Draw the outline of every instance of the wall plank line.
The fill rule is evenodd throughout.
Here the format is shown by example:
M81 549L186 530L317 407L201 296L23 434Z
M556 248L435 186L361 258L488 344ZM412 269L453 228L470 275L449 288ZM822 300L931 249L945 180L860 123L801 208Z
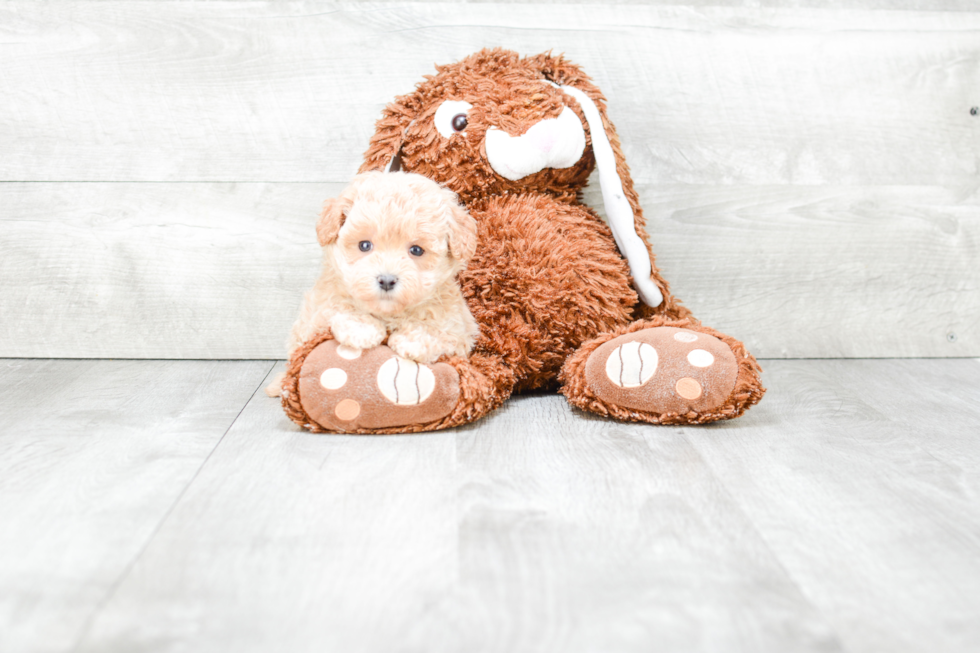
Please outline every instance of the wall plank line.
M314 233L315 216L323 199L340 191L343 184L294 184L0 183L0 357L283 358L283 344L301 297L317 275L319 255ZM659 265L676 293L706 323L742 338L759 357L979 356L980 347L980 198L975 191L925 187L719 187L646 185L639 187ZM585 200L601 208L596 191L590 190Z
M44 4L17 1L0 4L0 77L5 93L0 108L0 181L345 181L354 170L383 105L433 71L432 63L449 63L480 47L500 45L528 54L554 49L581 63L608 95L634 174L643 182L725 184L953 185L974 182L979 172L980 120L970 116L980 76L980 12L886 11L676 6L369 4L232 2L64 2Z
M648 214L660 266L678 294L707 323L744 339L759 357L980 355L980 297L977 181L980 176L980 117L969 113L980 101L980 14L951 1L928 11L910 0L901 11L882 11L870 0L860 10L806 1L774 7L679 5L503 4L268 2L63 2L39 4L17 0L0 4L0 202L0 311L0 356L276 357L302 292L316 275L317 250L311 236L312 217L323 198L337 191L355 170L382 106L429 72L486 44L532 53L554 48L582 64L607 94Z

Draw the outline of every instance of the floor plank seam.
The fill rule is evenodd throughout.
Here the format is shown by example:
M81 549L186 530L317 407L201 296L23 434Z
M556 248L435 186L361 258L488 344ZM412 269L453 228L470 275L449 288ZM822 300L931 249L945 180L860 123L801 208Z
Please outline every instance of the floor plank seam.
M697 454L703 464L729 500L736 506L759 540L772 557L775 564L798 591L801 597L812 610L823 619L825 624L833 634L839 647L840 653L848 653L852 650L845 643L836 624L817 605L812 598L804 589L797 578L792 574L753 520L746 511L744 506L730 490L694 440L690 437L688 429L683 429L683 436Z
M123 570L83 625L75 642L71 649L71 653L77 653L95 621L112 599L119 588L132 571L136 564L142 557L163 526L180 503L188 490L194 483L224 439L238 421L245 410L261 389L279 361L274 361L262 376L258 384L243 403L241 408L230 422L225 430L184 487L158 522L143 544Z

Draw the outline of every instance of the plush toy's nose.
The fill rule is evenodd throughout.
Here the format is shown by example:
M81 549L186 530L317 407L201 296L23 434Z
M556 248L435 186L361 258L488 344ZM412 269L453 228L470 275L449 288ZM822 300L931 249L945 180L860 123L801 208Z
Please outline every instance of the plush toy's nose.
M495 127L488 129L485 139L487 160L495 172L504 178L514 181L548 168L567 168L579 161L585 149L585 133L581 122L576 114L566 106L558 117L540 121L520 136L514 137Z
M397 277L393 275L384 274L377 277L378 284L382 290L387 291L391 291L396 285L398 281Z

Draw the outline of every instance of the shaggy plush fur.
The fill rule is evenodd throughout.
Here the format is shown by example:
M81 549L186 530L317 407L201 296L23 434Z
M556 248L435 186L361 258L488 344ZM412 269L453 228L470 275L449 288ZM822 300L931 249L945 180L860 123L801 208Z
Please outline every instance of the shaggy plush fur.
M384 110L360 170L398 168L423 175L454 191L479 224L478 247L467 269L459 277L467 303L481 330L471 357L448 359L460 374L461 396L452 414L436 423L411 425L370 432L400 432L438 429L473 421L495 408L513 392L559 385L571 404L588 411L620 419L662 424L701 423L736 417L763 397L759 366L739 341L701 325L672 293L656 267L641 208L614 128L607 116L604 97L582 70L562 57L545 54L521 58L515 53L498 49L481 51L455 64L441 66L412 93L398 98ZM673 326L715 336L730 346L739 367L735 387L726 401L710 410L683 414L625 409L599 397L586 381L584 366L590 354L613 337L657 326ZM635 231L651 257L651 279L664 297L658 306L643 305L632 286L629 267L621 255L610 230L592 209L580 203L581 192L596 164L586 116L577 101L558 86L573 86L586 94L598 108L615 158L615 167L635 219ZM494 127L517 138L542 121L557 118L567 106L577 115L585 131L586 150L576 164L563 168L545 168L513 182L494 171L486 156L486 135ZM434 123L438 110L446 100L470 105L456 134ZM324 331L293 354L287 392L295 392L294 379L311 344L329 337ZM282 397L290 417L314 431L295 396Z
M607 115L604 96L579 67L560 56L545 54L522 58L512 51L495 49L482 51L454 64L437 67L437 73L418 85L414 93L399 97L383 111L360 171L385 169L391 159L399 154L401 168L434 179L456 192L468 208L473 201L503 195L536 193L567 204L580 205L581 192L595 166L595 158L591 149L591 136L586 127L586 151L578 163L568 168L548 168L513 182L495 173L486 158L485 137L489 127L495 126L514 136L522 134L541 120L558 117L565 106L571 108L585 125L586 119L581 107L553 84L574 86L590 97L600 110L615 155L617 171L634 214L637 235L646 243L653 269L651 276L664 294L664 303L658 307L637 306L637 317L661 315L679 318L690 317L690 311L670 294L667 282L660 276L645 228L646 224L618 136ZM468 125L460 135L445 142L433 126L433 117L443 100L457 98L470 100L474 107L467 113Z

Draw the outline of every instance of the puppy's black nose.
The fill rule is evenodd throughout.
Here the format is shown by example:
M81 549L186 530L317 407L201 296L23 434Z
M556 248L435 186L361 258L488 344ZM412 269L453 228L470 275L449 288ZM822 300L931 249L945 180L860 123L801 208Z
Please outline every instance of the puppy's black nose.
M389 291L393 289L396 285L398 280L396 276L390 275L379 275L377 279L379 286L385 291Z

